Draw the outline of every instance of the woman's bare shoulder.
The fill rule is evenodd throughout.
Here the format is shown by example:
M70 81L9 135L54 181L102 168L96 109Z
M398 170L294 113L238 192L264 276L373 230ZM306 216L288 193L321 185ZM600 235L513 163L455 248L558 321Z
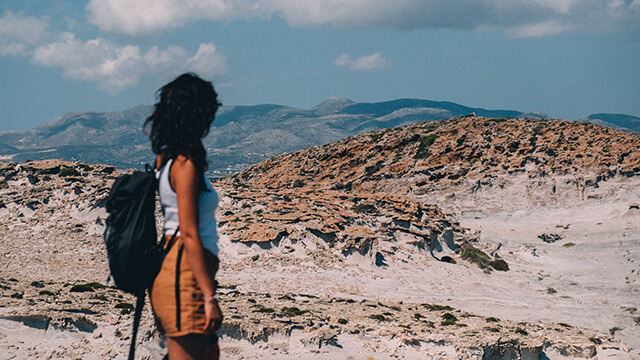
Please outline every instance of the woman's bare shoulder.
M196 167L193 161L190 157L182 155L178 155L174 160L174 162L171 168L171 173L172 185L176 185L176 183L184 181L193 182L196 177L197 172Z
M185 168L194 167L195 169L195 165L191 157L190 157L183 155L178 155L174 160L174 166L176 166L180 168Z

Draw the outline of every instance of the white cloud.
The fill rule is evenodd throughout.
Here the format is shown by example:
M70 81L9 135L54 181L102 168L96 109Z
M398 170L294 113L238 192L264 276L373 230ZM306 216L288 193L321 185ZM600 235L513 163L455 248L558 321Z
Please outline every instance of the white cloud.
M546 36L558 34L563 32L567 30L567 26L551 21L548 22L519 26L511 28L505 30L505 32L508 36L516 38L525 38Z
M629 27L637 27L640 22L640 0L428 0L216 0L91 0L86 8L87 19L102 30L133 35L143 35L173 29L197 20L206 19L213 21L230 21L240 18L268 18L275 15L283 18L293 26L332 26L355 29L378 28L393 28L407 30L423 28L486 29L502 29L514 36L542 36L565 31L591 31L595 28L608 30Z
M207 44L200 44L198 51L195 55L187 60L185 69L202 75L203 76L213 76L211 75L226 73L227 70L225 57L219 54L214 44L209 43Z
M103 0L99 1L90 1L85 9L87 20L101 29L105 31L109 31L119 33L124 33L136 35L174 28L182 26L188 14L185 11L185 5L178 0L152 0L118 1Z
M98 26L101 30L132 35L145 35L180 27L187 23L201 19L218 20L224 20L244 16L247 12L251 13L251 17L255 17L257 12L248 8L243 9L243 1L207 0L138 0L134 1L128 0L91 0L85 8L87 20L94 25Z
M352 70L367 71L374 70L386 67L391 63L388 60L382 57L379 52L366 56L356 59L351 59L350 54L343 54L334 62L336 65L348 68Z
M38 19L33 17L23 16L21 13L15 14L7 10L0 18L0 56L5 56L9 55L13 56L26 55L34 45L41 43L49 36L47 30L49 22L45 19Z
M197 54L191 55L183 48L176 46L171 46L166 49L162 50L155 46L143 53L138 46L129 45L119 46L105 39L95 39L84 42L77 39L73 33L64 33L59 41L36 48L32 58L32 62L39 65L61 67L64 77L72 80L94 82L102 89L110 93L115 93L137 84L141 76L150 74L154 75L169 72L197 71L201 76L208 77L226 73L226 59L217 52L214 44L201 44Z

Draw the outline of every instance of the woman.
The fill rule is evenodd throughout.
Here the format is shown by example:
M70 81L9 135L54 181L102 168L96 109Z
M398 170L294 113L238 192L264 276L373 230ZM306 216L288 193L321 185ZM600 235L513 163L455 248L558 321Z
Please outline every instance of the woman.
M209 337L221 326L222 314L215 295L216 287L215 275L218 268L218 241L216 221L214 214L218 201L217 194L205 176L207 166L205 150L201 139L207 135L219 105L212 83L200 79L196 74L186 73L159 89L159 99L154 112L145 122L145 128L149 133L153 151L157 154L156 173L159 179L159 192L161 205L165 220L164 228L167 241L175 234L175 239L151 290L151 302L160 331L166 333L170 360L205 359Z

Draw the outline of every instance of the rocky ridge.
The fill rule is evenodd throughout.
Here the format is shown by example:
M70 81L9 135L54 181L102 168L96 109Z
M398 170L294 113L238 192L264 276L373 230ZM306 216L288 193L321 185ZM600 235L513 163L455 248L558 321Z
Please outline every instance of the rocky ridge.
M269 159L232 177L248 185L277 189L294 188L296 179L302 190L324 190L348 187L355 192L388 192L419 195L442 191L466 183L476 187L496 186L501 176L525 173L531 178L540 178L550 175L573 175L579 183L575 186L595 186L599 182L617 175L629 177L640 174L640 138L635 134L625 133L587 123L560 120L503 118L497 119L470 116L438 121L418 123L394 129L380 130Z

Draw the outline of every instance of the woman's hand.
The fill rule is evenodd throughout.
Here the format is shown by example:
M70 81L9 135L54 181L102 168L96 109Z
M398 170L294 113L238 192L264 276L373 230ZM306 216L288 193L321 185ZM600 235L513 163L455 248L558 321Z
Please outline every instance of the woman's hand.
M222 313L219 307L217 299L206 299L205 302L205 323L203 331L208 334L215 332L219 329L222 323L223 317Z

